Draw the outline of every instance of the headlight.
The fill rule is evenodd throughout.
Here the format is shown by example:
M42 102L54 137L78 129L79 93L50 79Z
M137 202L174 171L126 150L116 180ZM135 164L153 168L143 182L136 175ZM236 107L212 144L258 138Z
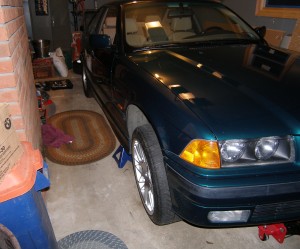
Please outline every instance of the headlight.
M220 141L219 146L221 153L221 167L249 166L258 165L276 164L283 163L291 162L295 160L294 141L292 136L281 137L277 137L265 137L257 139L230 140Z
M287 136L285 137L267 137L256 139L239 139L219 141L199 140L192 140L180 154L180 158L198 167L209 169L216 169L229 167L262 165L286 163L295 161L295 156L294 141L292 136Z
M222 159L227 162L232 162L236 161L241 158L245 151L246 145L244 140L229 140L222 144L220 151L221 151Z
M255 149L255 154L258 159L262 160L266 160L273 156L277 150L278 149L279 141L277 138L261 138L257 143Z

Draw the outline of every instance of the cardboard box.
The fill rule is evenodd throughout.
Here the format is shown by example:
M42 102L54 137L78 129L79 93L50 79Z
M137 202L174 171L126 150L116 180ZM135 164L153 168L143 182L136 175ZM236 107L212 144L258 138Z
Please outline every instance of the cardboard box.
M53 65L53 59L52 57L48 57L46 58L38 58L33 60L32 63L33 66L49 66Z
M21 157L23 153L23 148L17 135L12 123L10 115L8 111L8 104L0 104L0 183L8 172L10 171Z
M279 47L284 37L286 32L281 30L279 30L267 29L266 31L265 40L271 45Z
M34 79L38 79L51 78L55 76L55 74L54 67L52 66L33 66L33 69Z
M34 59L32 63L33 67L33 72L35 80L36 79L51 78L55 76L54 64L53 63L53 58L49 57L45 58L42 58Z

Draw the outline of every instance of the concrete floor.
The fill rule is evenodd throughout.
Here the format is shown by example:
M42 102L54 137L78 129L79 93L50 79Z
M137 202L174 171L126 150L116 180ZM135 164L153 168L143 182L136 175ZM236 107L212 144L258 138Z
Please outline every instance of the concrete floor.
M182 221L167 226L157 226L152 223L146 214L139 198L135 184L132 166L129 162L120 170L111 155L90 165L74 166L65 166L56 164L46 159L49 167L51 186L46 195L46 203L57 240L59 240L72 233L84 230L99 230L109 232L122 239L129 249L225 249L229 248L258 249L284 248L295 249L300 249L300 236L293 236L286 239L284 243L280 245L272 236L267 242L262 242L258 237L258 227L227 229L207 229L194 227ZM71 79L74 85L72 90L49 91L51 98L56 105L56 113L69 110L91 110L102 113L102 111L94 99L85 98L82 90L80 75L71 74Z

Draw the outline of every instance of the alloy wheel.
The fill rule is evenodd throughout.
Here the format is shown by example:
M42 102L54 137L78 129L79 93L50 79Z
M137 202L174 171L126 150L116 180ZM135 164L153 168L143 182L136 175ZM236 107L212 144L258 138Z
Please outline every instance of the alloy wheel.
M136 180L138 188L143 200L143 203L147 211L150 215L152 215L154 211L154 205L153 184L151 174L147 159L145 155L144 151L139 141L135 140L133 144L133 149L134 149L133 153L134 167Z

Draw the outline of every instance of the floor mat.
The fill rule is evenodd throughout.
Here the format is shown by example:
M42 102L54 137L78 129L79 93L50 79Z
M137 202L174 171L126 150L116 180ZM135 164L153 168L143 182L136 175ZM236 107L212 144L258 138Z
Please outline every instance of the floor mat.
M87 231L82 231L71 234L58 241L59 248L62 249L117 249L128 249L124 242L114 235L110 233L102 231L96 230L85 230Z
M57 129L74 138L72 143L62 145L58 148L47 146L45 149L46 157L53 162L64 165L81 165L97 161L109 155L114 150L116 141L114 136L109 126L103 116L96 112L83 110L77 110L73 111L69 111L56 114L45 121Z

